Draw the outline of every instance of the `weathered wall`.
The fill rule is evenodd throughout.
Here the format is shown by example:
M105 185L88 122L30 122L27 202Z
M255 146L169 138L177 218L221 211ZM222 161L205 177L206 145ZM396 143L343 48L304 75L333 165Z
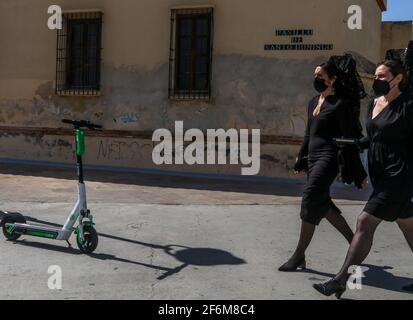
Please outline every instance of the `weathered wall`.
M343 28L344 32L344 40L343 42L347 50L355 51L369 60L375 63L379 62L381 59L380 55L381 45L381 30L382 26L381 11L378 5L374 3L376 1L354 0L344 0L344 14L342 18L345 25L347 24L348 16L346 14L348 6L357 5L362 8L362 30L351 30L346 27Z
M173 128L176 120L183 120L186 128L198 128L204 130L208 128L260 128L263 135L301 137L304 131L307 101L313 96L312 81L314 67L332 54L340 54L351 50L369 59L376 59L380 41L367 24L379 21L379 11L374 1L368 6L360 1L367 18L363 31L354 34L346 30L347 1L332 1L328 0L306 1L299 0L281 1L261 0L253 2L246 0L235 2L231 0L210 1L92 0L57 0L53 2L67 9L100 9L104 10L103 43L102 92L101 97L58 97L54 93L56 33L47 29L47 8L51 2L47 0L1 0L0 5L0 119L0 126L59 128L61 118L85 118L101 124L108 130L151 131L160 128ZM179 5L199 5L216 4L215 17L212 102L173 102L168 99L168 68L170 25L170 8ZM148 140L106 137L102 138L91 137L88 141L89 150L86 161L95 164L151 168L155 168L151 160L152 142ZM10 158L67 162L72 160L71 137L45 137L33 138L23 134L11 137L3 134L1 141L2 158ZM289 43L289 38L276 38L273 31L277 29L314 29L315 35L304 43L334 43L335 50L326 52L264 51L264 43ZM298 146L262 144L261 176L290 176L287 170L293 163ZM161 168L171 170L239 174L239 167L181 167ZM114 149L113 156L102 156L102 143Z
M413 21L405 21L401 22L382 22L382 42L381 53L382 59L384 59L386 52L391 49L401 49L406 47L409 41L413 40Z

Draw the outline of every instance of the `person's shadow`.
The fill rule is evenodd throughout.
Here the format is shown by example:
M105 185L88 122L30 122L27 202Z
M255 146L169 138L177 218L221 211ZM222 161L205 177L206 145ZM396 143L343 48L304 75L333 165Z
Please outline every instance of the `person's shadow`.
M230 265L238 265L245 264L246 261L237 257L226 251L218 249L208 248L193 248L177 245L154 245L128 239L121 238L103 234L98 234L101 236L123 241L131 242L148 247L162 250L167 254L173 257L177 260L182 263L182 264L174 268L170 268L155 266L151 264L146 264L133 262L118 258L112 255L102 254L90 254L91 257L102 260L113 260L138 264L164 271L166 271L156 279L162 280L179 272L188 266L192 265L195 266L207 266ZM177 248L179 250L174 250L173 248Z
M160 245L147 243L139 241L101 233L98 236L110 239L134 244L147 247L153 249L164 251L167 255L172 256L182 264L174 268L169 268L148 263L139 262L102 253L92 253L89 256L95 259L104 260L110 260L133 264L163 271L165 272L156 279L162 280L179 272L190 265L197 266L239 265L248 263L246 261L233 255L229 252L223 250L210 248L194 248L172 244L168 245ZM25 240L15 241L16 244L33 247L40 249L51 250L80 256L81 252L71 247L66 247L45 243L41 243ZM28 222L33 222L54 227L61 228L63 225L48 222L29 217L25 217Z
M413 279L411 278L396 276L386 270L392 270L394 267L386 266L378 266L367 264L362 264L363 272L362 285L383 289L396 292L413 294ZM331 278L335 276L332 274L321 272L311 269L304 269L299 272L308 273L324 277ZM315 278L313 277L308 280L316 280L322 282L324 279Z
M394 267L386 266L381 267L367 264L362 266L370 268L364 272L365 278L363 278L363 284L369 286L388 290L398 292L408 293L413 294L413 290L408 288L411 287L413 283L413 279L411 278L396 276L386 270L392 270Z

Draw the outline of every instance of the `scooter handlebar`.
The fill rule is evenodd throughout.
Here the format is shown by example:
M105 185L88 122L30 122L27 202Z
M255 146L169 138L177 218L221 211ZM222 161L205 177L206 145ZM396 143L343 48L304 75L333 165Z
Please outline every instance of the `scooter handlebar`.
M94 124L89 121L85 120L79 120L81 121L76 120L72 120L64 119L63 118L62 123L69 124L73 125L75 128L87 128L91 130L102 129L102 126Z

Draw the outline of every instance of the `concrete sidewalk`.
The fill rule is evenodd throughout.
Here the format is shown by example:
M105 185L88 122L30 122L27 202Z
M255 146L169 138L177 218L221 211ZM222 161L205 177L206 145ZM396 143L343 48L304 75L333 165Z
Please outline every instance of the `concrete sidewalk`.
M339 269L348 247L345 242L326 221L320 225L308 253L308 271L292 273L281 273L276 270L289 256L296 245L300 224L298 215L302 182L287 182L283 184L248 184L190 179L178 179L88 172L88 188L89 206L95 218L101 242L92 256L81 255L77 249L69 249L65 243L25 237L15 243L0 240L2 259L0 266L1 299L325 299L311 288L312 283L323 281ZM35 220L59 224L63 223L76 197L76 185L73 181L73 172L40 168L8 167L3 164L0 168L0 210L18 211ZM347 292L343 297L351 299L412 299L413 295L400 289L413 281L412 254L396 224L383 224L378 230L373 250L366 263L362 290ZM338 202L352 227L357 215L362 208L364 193L360 194L342 186L335 186ZM47 285L49 265L60 265L63 273L63 289L59 291L50 290Z

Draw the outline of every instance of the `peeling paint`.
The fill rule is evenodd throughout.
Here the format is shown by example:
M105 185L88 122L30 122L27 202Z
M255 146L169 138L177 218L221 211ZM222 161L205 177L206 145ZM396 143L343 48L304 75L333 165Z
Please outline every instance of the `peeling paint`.
M161 128L173 129L175 121L179 120L184 122L186 128L198 128L204 131L211 128L224 128L247 129L260 128L263 135L303 136L306 122L306 110L309 99L315 95L312 85L314 67L324 61L322 57L309 60L283 60L252 56L236 55L215 55L213 62L213 86L211 102L199 101L181 102L168 100L168 80L169 64L162 64L151 70L134 67L104 65L102 69L102 95L97 97L64 97L55 95L52 81L41 82L33 94L32 99L5 100L0 98L0 125L7 126L48 127L56 128L62 127L61 118L87 119L103 125L106 130L132 130L151 131ZM88 158L91 163L115 165L129 165L135 167L152 167L150 156L152 149L152 142L133 139L117 140L106 138L94 143L91 148L93 155ZM4 152L9 157L22 158L39 157L51 161L62 159L71 160L73 156L72 138L29 137L10 134L10 141L18 140L23 142L26 153L19 151L4 140L6 135L1 134ZM272 176L290 176L286 170L292 168L297 150L297 146L266 145L262 153L261 175ZM215 172L222 171L222 168L200 169ZM184 170L199 170L192 167ZM28 149L39 150L32 153ZM237 169L228 169L230 173Z

